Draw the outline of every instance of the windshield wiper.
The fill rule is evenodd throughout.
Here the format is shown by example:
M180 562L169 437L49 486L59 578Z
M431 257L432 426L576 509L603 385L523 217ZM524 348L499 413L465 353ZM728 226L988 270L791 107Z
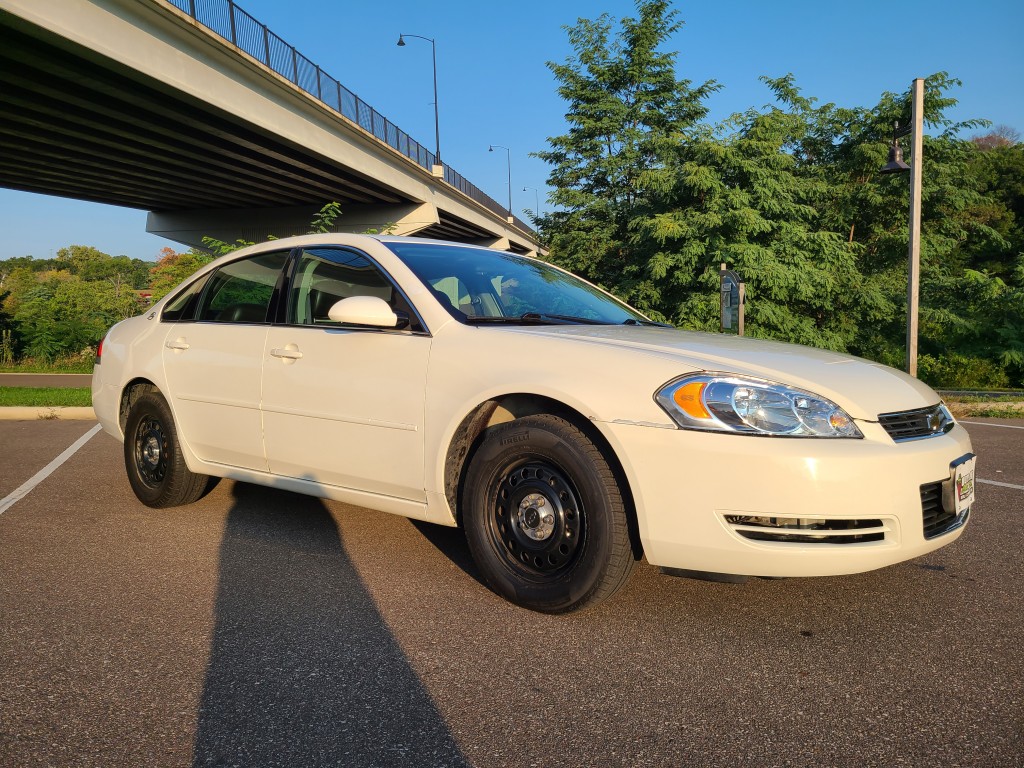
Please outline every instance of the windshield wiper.
M603 325L608 323L598 320L567 315L528 312L518 316L500 316L496 317L478 316L471 316L466 318L465 322L471 324L512 324L516 325L571 324L582 324Z
M674 328L674 326L668 323L659 322L650 320L629 318L623 321L623 325L631 325L646 326L659 327Z

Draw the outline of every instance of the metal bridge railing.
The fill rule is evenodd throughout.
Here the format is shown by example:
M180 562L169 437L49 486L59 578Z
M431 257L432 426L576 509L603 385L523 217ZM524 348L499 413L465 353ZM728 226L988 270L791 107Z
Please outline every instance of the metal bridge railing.
M420 144L310 60L237 5L233 0L168 0L171 4L268 67L378 139L429 171L435 164L435 155ZM443 181L502 217L508 214L507 209L447 165L443 164ZM533 233L532 226L515 216L514 224L527 233Z

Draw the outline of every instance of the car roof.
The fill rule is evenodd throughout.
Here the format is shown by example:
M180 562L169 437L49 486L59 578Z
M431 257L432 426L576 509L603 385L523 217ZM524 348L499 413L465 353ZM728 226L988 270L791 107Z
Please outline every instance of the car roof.
M273 251L314 246L338 246L365 247L371 243L386 245L390 243L410 243L454 247L492 253L505 253L532 261L534 257L503 251L498 251L481 245L444 240L407 236L343 233L317 233L280 238L250 245L217 257L201 271L207 271L233 261L250 256Z
M407 236L364 234L348 233L341 232L337 233L322 233L291 236L263 242L234 251L230 255L261 251L265 249L277 249L283 247L293 248L308 245L336 244L345 245L356 245L367 242L392 243L417 243L443 245L483 250L491 250L479 245L438 239Z

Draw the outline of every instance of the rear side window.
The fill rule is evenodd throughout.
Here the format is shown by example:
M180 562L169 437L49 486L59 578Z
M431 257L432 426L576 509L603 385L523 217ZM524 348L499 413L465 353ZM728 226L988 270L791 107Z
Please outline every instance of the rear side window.
M259 255L226 264L211 276L203 293L197 319L205 322L260 323L266 322L268 310L288 254L285 250Z

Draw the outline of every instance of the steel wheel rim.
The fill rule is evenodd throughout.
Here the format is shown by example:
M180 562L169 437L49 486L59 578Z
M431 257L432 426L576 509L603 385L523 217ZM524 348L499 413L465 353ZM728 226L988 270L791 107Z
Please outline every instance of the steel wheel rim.
M487 527L491 545L508 567L519 574L535 580L543 580L562 575L573 568L581 555L587 535L586 515L578 493L566 474L557 466L548 462L535 460L508 467L497 474L490 499Z
M136 430L134 442L134 460L140 479L149 487L159 487L165 479L168 464L167 437L163 426L159 419L148 414L140 422Z

